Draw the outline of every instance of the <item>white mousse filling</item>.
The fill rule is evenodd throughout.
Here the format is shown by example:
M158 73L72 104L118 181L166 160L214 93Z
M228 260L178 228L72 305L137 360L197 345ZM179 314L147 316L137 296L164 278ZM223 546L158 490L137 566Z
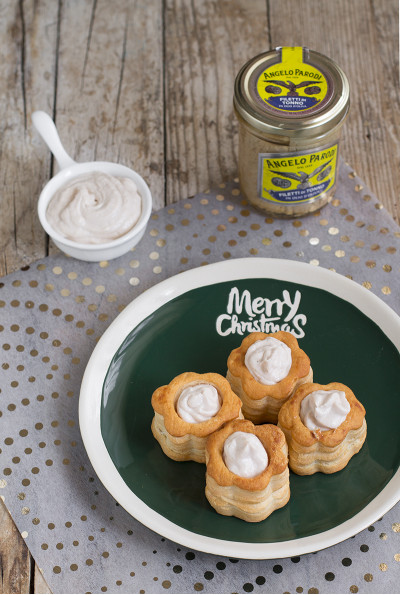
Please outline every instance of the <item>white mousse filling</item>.
M302 400L300 410L300 417L304 425L312 431L318 429L324 431L337 428L343 423L350 411L350 405L345 396L345 392L337 390L318 390L312 392Z
M250 478L257 476L268 466L268 456L266 450L257 436L248 432L237 431L232 434L226 439L223 449L223 458L226 466L231 472L241 477Z
M177 406L177 414L185 421L191 423L197 423L209 420L217 414L221 407L221 400L218 391L213 385L205 383L190 385L183 389L178 399Z
M263 340L257 341L250 346L245 355L245 365L253 377L260 383L266 385L272 385L276 384L285 378L289 373L292 363L291 349L284 343L272 337L268 337Z

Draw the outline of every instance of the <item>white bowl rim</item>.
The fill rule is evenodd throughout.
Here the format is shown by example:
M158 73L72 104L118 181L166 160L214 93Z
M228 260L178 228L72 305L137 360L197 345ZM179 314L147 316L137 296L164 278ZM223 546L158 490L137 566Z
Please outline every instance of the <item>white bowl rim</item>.
M130 241L141 232L146 225L150 217L152 208L152 196L149 188L146 182L139 173L127 166L118 163L101 161L76 163L62 169L49 180L43 188L39 196L37 209L40 222L47 234L60 244L79 250L83 250L93 252L116 247ZM47 220L46 213L48 205L55 192L67 181L87 172L104 172L108 169L114 169L114 168L134 180L140 186L139 191L142 201L142 210L138 221L131 230L122 236L109 242L94 244L88 244L74 241L67 238L55 230ZM118 172L113 174L118 176Z
M383 300L357 283L335 272L303 262L280 259L255 257L251 258L232 259L189 270L169 278L145 291L126 306L105 332L96 346L89 360L83 377L79 400L79 424L82 437L87 453L95 471L105 487L112 495L130 514L144 525L163 536L192 549L223 556L252 559L274 559L300 555L325 549L353 536L369 526L391 509L400 500L400 467L376 497L351 518L328 530L305 537L281 542L254 543L227 541L195 533L170 521L152 509L132 492L119 474L108 452L101 432L100 415L103 381L115 352L128 334L147 316L166 303L191 289L239 279L271 278L299 283L325 290L353 304L357 303L357 308L377 324L400 352L400 318Z

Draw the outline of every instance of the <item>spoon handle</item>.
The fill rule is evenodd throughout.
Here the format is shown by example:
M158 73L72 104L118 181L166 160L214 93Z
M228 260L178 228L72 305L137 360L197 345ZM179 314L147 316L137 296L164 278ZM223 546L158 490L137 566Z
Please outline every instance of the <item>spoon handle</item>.
M32 113L32 122L46 144L54 156L60 168L63 169L76 163L66 152L61 142L58 132L54 123L50 116L43 111L36 111Z

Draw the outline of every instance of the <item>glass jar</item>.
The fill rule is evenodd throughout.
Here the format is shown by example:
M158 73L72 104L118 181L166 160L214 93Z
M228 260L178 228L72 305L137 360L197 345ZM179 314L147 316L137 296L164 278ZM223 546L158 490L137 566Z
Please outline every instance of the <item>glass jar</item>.
M346 76L336 63L322 54L302 47L282 47L256 56L244 65L236 77L234 96L234 109L239 122L239 176L241 191L249 203L276 217L295 217L305 215L319 209L331 200L335 191L339 156L339 143L342 126L349 110L349 85Z

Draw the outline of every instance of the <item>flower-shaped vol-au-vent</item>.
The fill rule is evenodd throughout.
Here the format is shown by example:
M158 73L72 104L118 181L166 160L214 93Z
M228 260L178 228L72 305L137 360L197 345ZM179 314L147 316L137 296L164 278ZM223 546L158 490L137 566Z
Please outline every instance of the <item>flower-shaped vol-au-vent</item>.
M325 385L314 383L306 383L299 387L295 393L282 407L279 413L278 425L285 434L289 449L289 466L291 470L300 475L309 475L319 471L325 473L333 473L344 468L352 457L361 449L366 437L367 427L365 419L365 409L348 387L340 383L335 382Z
M249 522L258 522L264 520L275 510L284 506L290 498L289 475L286 440L284 434L277 426L270 424L255 426L251 421L238 419L229 423L209 437L206 448L206 497L213 508L222 515L235 516Z
M201 463L205 463L205 446L208 436L230 421L242 416L241 409L242 404L239 398L233 391L227 380L221 375L214 373L199 374L191 372L186 372L176 377L167 385L159 387L152 395L152 405L155 413L151 428L154 436L167 456L176 461L192 460Z
M241 345L230 353L227 364L228 365L227 378L233 390L241 399L243 404L242 409L244 417L256 423L270 422L277 423L279 411L282 405L303 382L312 382L313 376L309 358L299 346L296 338L289 332L280 331L272 334L267 334L260 332L251 333L242 341Z

